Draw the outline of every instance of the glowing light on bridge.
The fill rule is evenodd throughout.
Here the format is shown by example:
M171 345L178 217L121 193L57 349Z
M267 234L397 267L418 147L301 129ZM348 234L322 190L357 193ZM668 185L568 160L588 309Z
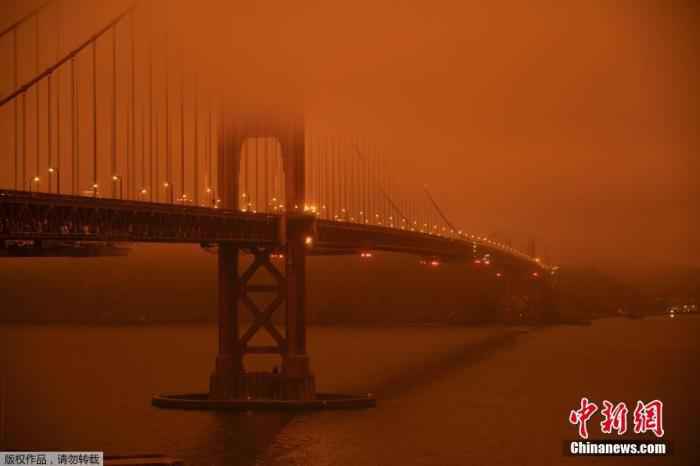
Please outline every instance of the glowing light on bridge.
M418 262L422 265L425 265L431 267L438 267L442 264L441 263L438 259L432 258L434 259L423 259Z
M370 259L373 257L373 253L371 252L361 252L360 257L364 259Z

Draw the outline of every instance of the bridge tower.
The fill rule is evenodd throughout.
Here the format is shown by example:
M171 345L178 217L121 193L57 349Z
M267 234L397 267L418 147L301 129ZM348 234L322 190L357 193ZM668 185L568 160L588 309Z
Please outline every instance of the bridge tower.
M280 116L279 112L225 112L220 119L218 157L218 179L220 207L224 209L239 209L239 184L242 148L247 138L272 137L279 142L283 168L286 209L279 228L279 243L273 247L251 244L245 247L225 242L218 243L218 309L219 343L215 369L210 379L209 398L214 400L237 399L257 399L310 400L315 398L315 384L306 349L306 256L308 247L313 241L313 217L304 214L305 192L305 140L303 115L295 113ZM245 354L280 354L282 362L279 373L246 372L244 361ZM253 285L249 282L259 269L266 269L277 283L273 286ZM276 341L274 346L252 346L250 342L253 336L264 329ZM282 335L272 323L272 315L283 303L285 310L285 331ZM242 250L252 253L254 260L244 273L239 273L239 257ZM251 311L253 322L245 332L241 332L240 312L244 306ZM275 298L263 309L259 308L254 298L257 293L275 293ZM269 259L274 250L284 254L284 265L281 270Z

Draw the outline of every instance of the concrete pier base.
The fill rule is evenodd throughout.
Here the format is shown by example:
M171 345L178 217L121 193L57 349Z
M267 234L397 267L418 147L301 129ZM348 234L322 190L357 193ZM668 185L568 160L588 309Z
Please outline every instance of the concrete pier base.
M219 400L211 399L208 393L193 394L162 394L152 397L152 405L160 408L169 409L216 410L248 411L255 410L286 410L299 411L345 409L364 409L376 406L376 398L371 394L360 396L333 394L317 393L314 399L307 400L255 399L231 399Z
M214 400L249 399L290 400L312 400L316 398L315 381L313 375L299 377L288 375L284 373L278 374L263 372L250 372L241 374L227 376L219 374L212 375L210 381L209 399Z

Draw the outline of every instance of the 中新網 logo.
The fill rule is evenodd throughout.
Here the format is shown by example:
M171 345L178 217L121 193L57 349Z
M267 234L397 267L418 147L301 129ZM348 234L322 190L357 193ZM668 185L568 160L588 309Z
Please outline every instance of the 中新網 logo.
M584 396L580 402L580 408L571 411L568 418L570 423L578 426L578 436L586 440L589 436L588 423L598 410L603 418L600 424L601 433L608 434L616 433L621 436L628 431L628 415L629 411L625 402L614 404L606 399L602 401L603 406L600 410L598 405ZM663 402L656 400L645 403L638 399L632 416L634 433L641 434L651 432L660 439L664 435L663 424Z

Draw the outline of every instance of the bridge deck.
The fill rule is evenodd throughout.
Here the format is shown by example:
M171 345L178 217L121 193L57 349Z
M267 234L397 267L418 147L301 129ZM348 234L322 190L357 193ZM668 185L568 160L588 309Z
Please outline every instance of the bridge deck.
M203 207L40 193L0 190L0 240L44 240L152 242L195 243L230 241L242 246L270 247L281 246L280 225L284 217L280 215L236 211ZM539 267L544 267L531 258L515 251L505 249L490 242L477 239L459 239L379 226L314 219L315 247L319 253L350 253L368 250L378 250L406 253L449 260L469 260L489 254L492 260L503 264Z

